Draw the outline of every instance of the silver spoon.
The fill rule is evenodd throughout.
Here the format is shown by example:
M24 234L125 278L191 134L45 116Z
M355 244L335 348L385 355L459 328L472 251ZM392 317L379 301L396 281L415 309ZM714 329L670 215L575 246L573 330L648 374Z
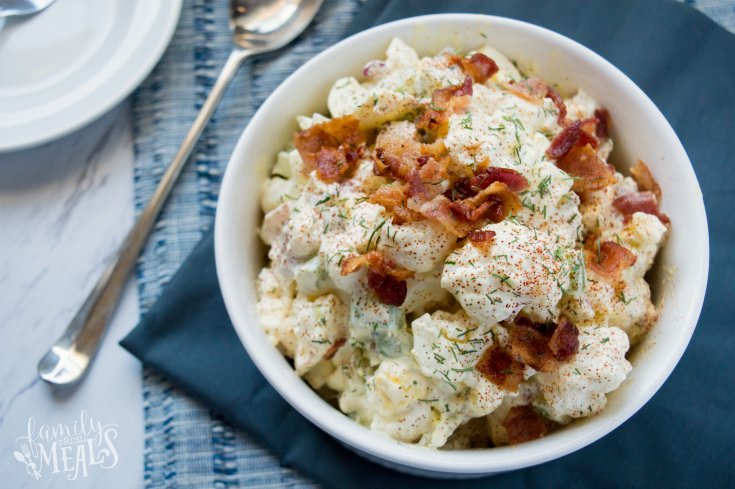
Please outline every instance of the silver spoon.
M41 378L50 383L60 385L73 384L82 378L96 353L107 324L114 310L129 272L133 267L160 210L171 190L183 166L234 75L245 59L251 56L276 50L286 45L301 33L312 20L323 0L230 0L230 24L233 31L235 46L208 97L151 199L103 273L100 279L64 333L40 361L38 369Z
M54 2L56 0L0 0L0 18L14 16L30 15L38 12L44 9Z

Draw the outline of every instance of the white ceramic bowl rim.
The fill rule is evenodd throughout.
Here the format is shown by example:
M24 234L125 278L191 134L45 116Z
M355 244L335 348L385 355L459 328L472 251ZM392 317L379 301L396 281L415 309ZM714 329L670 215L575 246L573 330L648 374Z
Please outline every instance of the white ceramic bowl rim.
M236 284L242 279L230 264L232 253L238 248L227 243L228 230L225 221L230 213L228 196L237 193L237 183L232 177L235 155L245 155L245 147L258 131L266 114L273 109L278 98L295 96L287 89L316 66L326 64L336 51L367 42L377 34L382 34L420 22L429 25L440 22L449 24L472 23L484 18L495 26L513 27L553 40L575 55L589 59L617 84L629 92L644 112L652 114L656 121L669 132L677 155L689 164L684 177L692 181L692 191L699 191L695 174L681 144L665 118L649 98L626 76L611 64L589 49L562 35L534 25L508 18L470 14L440 14L405 19L381 25L357 34L327 49L301 67L279 86L256 113L241 137L224 178L215 228L215 249L217 270L226 306L238 333L254 363L277 391L306 418L331 435L363 453L398 465L436 474L487 474L531 466L555 459L586 446L613 430L634 414L653 396L670 374L683 354L696 325L702 306L707 280L709 257L707 222L703 204L695 212L699 217L698 222L688 224L687 233L691 233L693 255L699 274L691 285L691 293L683 299L689 302L682 321L684 325L674 346L654 374L646 378L644 386L638 385L640 393L636 399L603 423L581 426L573 431L574 436L546 438L515 447L502 447L486 450L443 452L422 449L393 441L356 423L330 406L297 377L287 362L274 359L281 354L263 342L264 335L254 333L253 328L259 328L239 305L241 289Z

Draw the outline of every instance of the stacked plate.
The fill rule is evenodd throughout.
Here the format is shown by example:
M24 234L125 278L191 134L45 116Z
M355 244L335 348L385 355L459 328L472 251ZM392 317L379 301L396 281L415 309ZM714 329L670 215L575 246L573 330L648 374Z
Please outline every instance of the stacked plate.
M182 0L57 0L51 6L33 16L0 18L0 152L25 148L58 138L75 130L94 120L113 107L133 91L150 72L162 55L172 36L178 21Z

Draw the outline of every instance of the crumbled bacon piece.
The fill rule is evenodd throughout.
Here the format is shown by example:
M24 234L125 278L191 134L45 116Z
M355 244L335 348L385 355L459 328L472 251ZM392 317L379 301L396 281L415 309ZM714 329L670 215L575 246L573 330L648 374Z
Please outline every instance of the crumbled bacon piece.
M584 146L589 143L595 150L599 147L599 140L595 136L583 129L580 129L579 138L577 145L580 146Z
M657 216L662 223L666 224L670 223L670 219L666 215L659 212L659 207L654 193L650 191L643 191L630 194L616 198L613 202L613 206L619 211L626 216L626 222L629 220L630 216L636 212L642 212Z
M404 303L407 293L407 287L406 280L414 275L413 271L397 269L393 263L385 259L381 253L375 250L362 255L352 256L344 260L341 266L341 274L345 276L358 270L364 265L368 265L368 287L372 289L382 303L398 307Z
M469 74L476 83L482 83L496 74L499 70L498 66L492 59L481 53L476 53L468 58L462 56L451 54L447 54L448 58L453 62L461 66L467 74Z
M611 121L608 109L596 109L594 113L594 117L598 119L599 122L597 123L595 131L596 136L601 139L605 139L609 138L609 130Z
M635 264L637 257L633 252L613 241L608 241L600 243L599 237L591 236L587 241L585 245L586 251L585 256L587 267L590 270L601 276L613 279L617 277L627 268Z
M550 350L558 361L564 362L568 360L576 353L579 343L579 329L567 319L563 317L558 326L555 330L548 344Z
M532 328L546 336L551 337L557 327L556 323L550 320L545 323L536 323L530 319L522 316L517 316L513 322L517 325Z
M660 200L662 194L660 188L646 164L642 160L638 159L636 165L630 169L632 177L635 180L640 191L651 191L655 195L657 200Z
M576 145L580 138L581 120L576 120L564 127L564 128L559 134L555 136L546 152L549 157L556 159L562 158L564 156Z
M547 431L546 427L538 415L531 406L516 406L512 407L501 424L506 429L508 440L511 445L516 445L541 438L546 435Z
M484 230L480 230L478 231L470 231L468 234L468 238L470 243L477 248L484 249L490 247L492 243L493 239L496 234L494 231Z
M546 97L551 98L558 111L557 121L560 125L565 121L567 114L567 109L560 94L550 87L548 87Z
M388 175L408 181L408 175L415 170L419 170L422 181L433 183L449 176L446 170L450 160L444 141L440 140L430 144L421 142L417 128L412 123L391 123L382 128L376 140L376 148L374 153L375 173L379 175Z
M596 130L596 126L600 119L593 117L591 118L586 118L581 120L581 129L586 131L592 135Z
M505 184L509 190L516 192L520 192L528 188L528 180L515 170L495 167L488 167L484 172L473 177L469 181L470 188L485 189L495 182L501 182Z
M494 384L511 392L517 392L519 386L523 380L523 367L522 363L514 359L502 348L498 346L492 346L485 351L480 359L475 366L475 370L484 376Z
M557 120L560 125L564 124L567 114L567 110L562 98L558 92L546 84L544 80L536 77L530 77L520 81L508 81L502 84L515 94L536 104L541 105L544 98L550 98L554 104L558 111Z
M443 196L439 196L422 205L420 210L422 215L427 218L437 221L446 227L446 229L459 237L464 237L475 227L476 223L463 220L457 217L452 211L450 207L451 201Z
M525 363L538 371L545 372L549 372L553 370L554 366L554 360L552 354L548 346L549 342L549 338L538 331L534 328L516 324L512 334L511 343L511 350L513 354L523 359Z
M324 356L324 359L328 360L334 357L334 356L337 352L346 342L346 338L342 338L338 340L327 350L327 351Z
M365 138L359 126L359 122L352 114L318 124L316 124L305 130L294 135L293 143L308 168L316 168L318 177L325 181L334 181L351 169L362 156L365 150Z
M542 79L535 77L529 77L519 81L515 81L513 80L504 82L503 85L516 95L534 103L539 104L548 92L548 87Z
M368 286L377 296L380 301L384 304L399 307L404 303L407 295L407 284L405 280L399 280L392 276L388 275L382 275L371 268L368 271Z
M422 219L421 214L408 208L406 204L409 198L408 190L408 186L388 185L384 185L377 189L374 193L370 195L369 202L375 204L383 206L393 217L393 223L399 225L407 222L418 221Z
M409 185L409 196L413 198L423 196L428 200L431 196L430 192L427 187L424 183L418 170L415 169L406 176L406 180Z
M496 181L472 197L460 200L451 201L447 198L441 195L426 203L421 206L421 213L427 218L439 221L451 232L460 237L466 236L480 220L487 218L495 222L501 222L510 214L517 214L522 208L520 201L515 193L511 192L504 183Z
M576 146L563 157L557 161L557 167L576 178L572 187L572 191L589 190L599 190L616 182L615 178L606 165L591 146L588 144L584 146Z
M494 182L503 182L512 192L519 192L528 188L528 182L525 177L516 171L511 169L492 167L488 167L486 170L472 177L457 181L452 189L445 191L444 196L453 201L466 199L475 196L479 192L487 188Z
M472 92L472 77L468 74L461 86L452 86L435 90L432 96L432 101L431 106L419 119L416 124L418 128L429 129L433 129L447 122L452 113L457 110L466 107L470 103Z

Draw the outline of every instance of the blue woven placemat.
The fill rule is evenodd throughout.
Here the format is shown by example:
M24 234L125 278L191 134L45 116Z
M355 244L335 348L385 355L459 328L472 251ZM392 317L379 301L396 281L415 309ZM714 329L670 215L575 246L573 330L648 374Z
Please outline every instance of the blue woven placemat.
M363 0L326 0L313 25L293 44L276 54L251 61L239 72L192 155L194 161L186 167L140 259L138 273L141 312L145 313L200 238L202 232L212 226L221 178L230 153L248 120L263 101L280 82L308 59L340 39ZM192 488L241 486L254 488L317 487L314 483L280 465L278 461L246 434L230 427L207 408L182 393L160 376L144 368L143 389L145 417L145 486L149 488L170 487ZM135 151L135 196L138 212L145 205L206 97L229 53L231 45L227 14L228 0L185 0L180 22L171 45L155 70L134 94L133 105ZM686 1L731 31L735 33L735 0Z

